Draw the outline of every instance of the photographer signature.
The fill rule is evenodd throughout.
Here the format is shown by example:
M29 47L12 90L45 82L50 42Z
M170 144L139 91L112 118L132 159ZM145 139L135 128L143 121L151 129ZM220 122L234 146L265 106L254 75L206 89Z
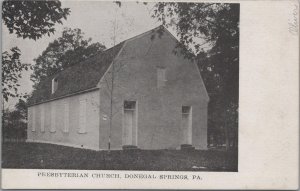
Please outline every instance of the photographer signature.
M290 20L288 24L289 24L289 32L293 35L298 35L299 29L298 16L299 12L297 11L299 11L298 6L297 4L294 4L294 8L292 14L293 17L292 20Z

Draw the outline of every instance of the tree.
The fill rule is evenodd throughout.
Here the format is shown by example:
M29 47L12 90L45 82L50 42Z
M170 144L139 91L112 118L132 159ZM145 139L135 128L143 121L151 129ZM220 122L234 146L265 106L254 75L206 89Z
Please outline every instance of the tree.
M5 109L4 111L3 109L2 124L2 137L5 141L10 140L16 140L14 141L22 140L26 139L26 132L27 126L26 122L23 117L21 112L19 110L15 110L11 111L7 109Z
M33 74L31 75L31 79L35 84L35 86L44 78L52 75L58 72L76 64L104 50L105 50L105 46L99 43L91 43L92 39L88 37L88 39L84 38L84 33L79 28L73 29L69 28L65 28L63 32L62 31L62 36L50 43L49 44L45 51L34 60L36 63L33 68Z
M226 142L229 143L229 139L230 129L237 134L238 87L239 71L239 4L201 3L191 3L161 2L155 4L152 16L162 22L166 27L173 27L176 31L181 43L185 46L182 52L187 57L191 59L196 58L189 53L193 52L198 55L196 59L208 91L210 97L210 101L208 111L209 115L208 120L209 128L218 129L225 129ZM204 46L211 47L204 52ZM235 136L235 143L238 136Z
M19 112L21 116L21 117L23 120L27 120L28 113L27 112L27 105L26 101L22 100L24 99L19 99L20 100L16 103L15 107L15 110Z
M4 0L2 6L2 16L4 24L6 25L10 33L15 33L19 37L27 38L36 40L40 38L46 34L49 36L55 32L54 25L57 23L62 24L62 20L66 18L70 13L70 8L61 8L61 2L57 0L47 1L49 0L41 1L28 1Z
M114 116L118 113L123 109L123 103L120 103L120 102L115 95L115 92L123 88L119 83L118 85L118 78L120 74L124 71L126 64L121 60L116 61L115 58L112 61L110 69L108 70L106 75L104 75L104 81L103 79L104 86L103 86L109 98L109 113L107 113L108 119L109 119L108 140L108 149L110 152L111 146L111 142L113 123ZM114 3L117 5L115 8L114 18L111 22L112 29L110 31L113 33L111 34L112 46L114 47L110 53L111 54L112 54L114 58L118 50L116 50L116 45L119 40L117 39L121 36L128 31L124 31L123 28L119 27L119 20L122 19L125 23L128 28L127 29L132 25L132 20L125 15L123 14L119 15L119 8L121 7L121 3L120 1L116 1L112 3ZM138 91L133 91L133 94L130 96L134 96L137 92ZM99 104L91 103L95 105L99 108L100 106Z
M61 2L57 0L49 1L23 1L5 0L2 5L2 14L3 22L7 27L10 33L15 33L19 37L32 39L36 40L47 34L49 36L55 32L54 25L57 23L62 24L62 19L66 19L66 17L71 11L67 8L61 8ZM30 64L25 64L20 62L21 51L16 47L14 47L9 50L2 53L2 89L3 97L7 102L10 97L28 98L28 95L19 93L18 88L20 85L18 81L22 76L22 72L31 68ZM7 138L26 138L26 129L27 109L25 101L19 99L14 111L5 110L4 105L4 101L2 101L3 105L2 128L3 136Z
M18 81L22 76L22 71L30 69L30 65L28 64L21 63L20 58L21 53L19 49L17 47L13 47L9 52L6 51L2 53L2 84L3 90L2 88L3 97L7 102L10 96L11 97L18 97L16 96L26 97L26 95L22 94L19 93L18 88L20 85Z
M18 103L15 106L13 110L5 109L3 109L2 124L2 133L3 137L2 137L5 141L9 140L20 141L18 140L24 141L25 138L26 140L27 120L27 106L26 102L22 99L19 99Z
M69 8L61 8L61 2L57 0L49 1L22 1L4 0L2 6L2 15L3 21L9 30L10 33L16 33L18 37L33 39L35 40L40 38L43 35L48 34L48 36L55 31L54 25L58 23L62 24L62 19L66 19L66 17L70 12ZM28 64L21 63L20 60L21 52L16 46L9 51L2 52L2 77L3 97L7 102L9 97L26 97L26 94L20 94L18 91L18 87L21 85L17 82L22 76L21 74L23 70L31 69Z
M191 51L195 51L197 55L201 50L201 45L208 42L215 49L219 49L225 46L228 47L238 47L239 43L239 5L237 4L204 3L177 3L173 2L167 3L161 2L155 4L152 17L156 18L168 27L174 27L181 42ZM200 45L199 40L205 41Z

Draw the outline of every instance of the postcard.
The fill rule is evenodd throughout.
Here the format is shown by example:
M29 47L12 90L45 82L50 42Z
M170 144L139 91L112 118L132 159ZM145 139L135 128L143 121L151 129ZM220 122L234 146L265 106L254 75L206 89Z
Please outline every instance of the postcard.
M19 1L3 0L2 5L2 182L2 189L240 189L297 189L299 185L299 1L169 1L65 1L61 0L45 1Z

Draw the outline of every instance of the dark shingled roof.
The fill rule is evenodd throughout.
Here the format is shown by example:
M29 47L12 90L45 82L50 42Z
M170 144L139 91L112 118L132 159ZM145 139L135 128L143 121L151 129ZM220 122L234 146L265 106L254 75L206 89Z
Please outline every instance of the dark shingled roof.
M111 64L113 60L117 55L123 46L124 42L119 44L84 61L77 64L62 71L61 71L54 75L47 78L39 83L35 91L33 91L32 95L29 99L29 105L33 105L57 98L80 92L86 90L96 87L98 83L107 70ZM52 83L52 79L55 77L58 81L58 87L54 94L51 93Z

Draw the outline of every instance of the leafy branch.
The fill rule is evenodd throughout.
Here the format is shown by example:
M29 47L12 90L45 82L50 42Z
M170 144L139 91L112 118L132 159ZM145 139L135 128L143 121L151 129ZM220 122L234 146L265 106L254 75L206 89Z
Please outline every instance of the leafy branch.
M22 73L24 70L27 71L33 68L31 68L30 64L21 63L20 59L21 51L16 47L12 47L9 52L7 51L3 52L2 55L2 78L3 96L6 102L7 100L8 102L9 97L24 97L24 98L28 97L28 95L19 93L18 88L20 85L18 80L22 78Z
M2 6L2 16L4 24L6 25L10 33L15 33L19 37L32 39L36 40L40 38L44 35L54 34L55 30L55 23L62 24L62 19L67 19L67 17L70 13L70 8L61 8L61 2L57 0L45 1L26 1L8 0L4 0Z

